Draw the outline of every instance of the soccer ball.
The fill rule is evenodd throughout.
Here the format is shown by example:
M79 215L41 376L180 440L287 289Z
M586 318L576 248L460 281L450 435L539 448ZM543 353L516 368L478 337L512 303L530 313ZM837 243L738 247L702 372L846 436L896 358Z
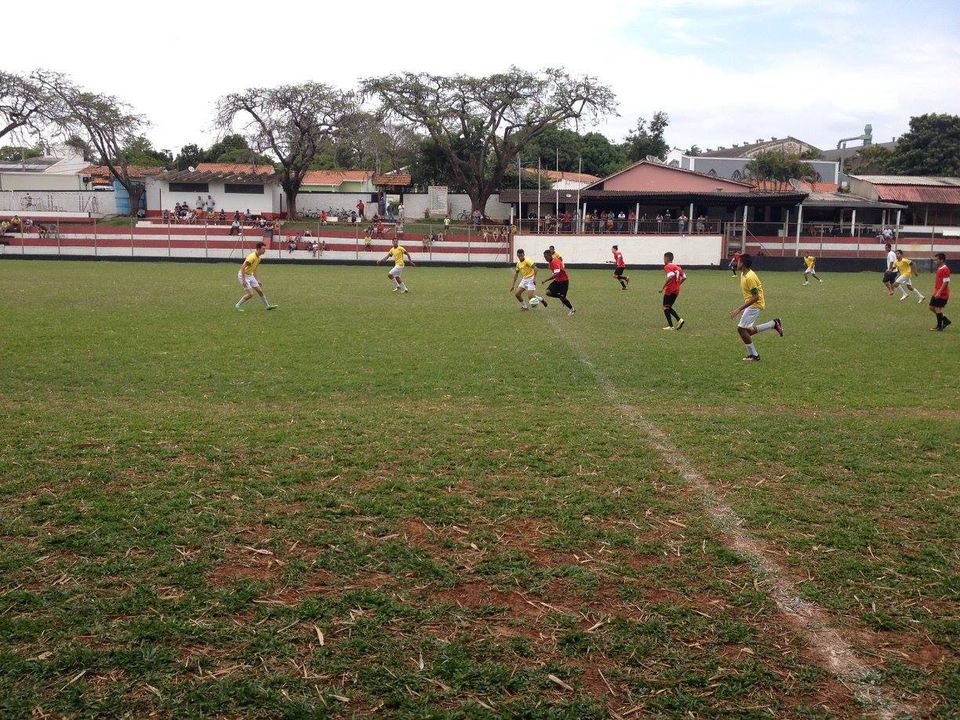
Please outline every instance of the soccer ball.
M535 297L531 299L529 303L531 307L535 307L541 304L541 300L539 297Z

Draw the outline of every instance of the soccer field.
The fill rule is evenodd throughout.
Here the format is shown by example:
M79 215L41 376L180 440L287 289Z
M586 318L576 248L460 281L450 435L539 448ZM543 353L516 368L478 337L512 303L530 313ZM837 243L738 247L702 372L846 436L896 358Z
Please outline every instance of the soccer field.
M634 270L626 292L604 271L571 269L572 318L556 303L522 313L509 293L512 269L407 268L408 295L393 293L382 267L280 266L266 258L259 272L275 312L253 301L237 313L236 264L3 262L0 530L0 717L301 718L328 717L450 718L831 717L960 717L960 323L939 334L925 304L888 297L877 274L823 274L824 285L802 286L802 274L758 271L767 295L763 320L782 316L786 335L757 334L761 363L748 363L729 312L742 302L738 281L722 270L691 270L676 307L687 322L680 332L665 332L659 301L663 272ZM929 297L932 275L916 284Z

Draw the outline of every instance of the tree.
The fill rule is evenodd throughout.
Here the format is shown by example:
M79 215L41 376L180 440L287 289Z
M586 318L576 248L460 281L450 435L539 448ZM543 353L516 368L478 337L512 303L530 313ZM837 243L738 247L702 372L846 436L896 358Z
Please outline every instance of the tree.
M147 166L168 167L173 165L173 159L169 151L155 149L149 139L142 135L138 135L129 138L124 144L123 153L130 165L141 166Z
M445 76L407 73L363 80L361 84L364 93L378 98L386 115L404 120L424 130L445 158L455 183L470 196L472 209L482 211L491 194L501 186L506 171L515 164L518 152L549 129L559 127L569 120L584 118L594 119L614 111L615 95L593 77L573 78L561 69L547 69L533 73L512 66L509 71L482 77L461 75Z
M186 170L191 167L195 167L200 163L204 161L204 150L198 145L192 143L183 146L174 161L175 168L180 171Z
M892 168L895 172L906 175L948 176L955 177L960 176L960 116L944 114L925 114L911 118L909 131L898 139L897 146L892 159Z
M130 107L113 96L88 91L74 85L65 75L58 73L45 73L36 77L39 87L51 97L55 112L50 113L50 121L63 135L76 136L89 143L99 156L99 161L107 167L112 175L130 195L130 215L136 215L144 189L143 183L134 179L131 174L131 163L125 151L128 147L136 147L140 141L141 131L148 123L143 116L135 113Z
M37 82L37 78L33 75L26 77L0 70L0 138L21 128L28 128L38 132L42 124L46 123L53 104L51 98Z
M0 148L0 161L11 162L15 162L30 158L41 157L46 153L42 145L30 147L7 145Z
M630 163L621 145L611 143L607 137L600 133L592 132L582 136L582 143L583 172L600 177L606 177L626 168Z
M243 130L254 148L275 158L279 164L280 183L285 192L289 217L296 218L296 197L305 176L323 144L340 126L344 118L356 110L353 95L324 84L310 82L297 85L287 85L274 88L254 88L225 96L218 103L216 125L223 130L230 130L239 115L244 118Z
M879 145L871 145L860 148L855 156L846 160L844 171L849 174L886 174L890 172L892 167L894 154L889 148Z
M684 154L691 157L697 157L702 155L702 150L695 144L687 149Z
M664 132L669 123L669 117L664 111L657 111L648 125L643 117L638 118L636 129L630 131L624 141L624 149L629 160L635 162L642 160L649 156L655 157L661 160L665 159L670 147L664 139Z
M790 180L795 179L810 182L820 181L820 176L809 162L804 161L797 155L788 155L779 151L760 151L754 155L746 167L748 175L759 185L765 183L774 183L773 191L782 191L791 189Z

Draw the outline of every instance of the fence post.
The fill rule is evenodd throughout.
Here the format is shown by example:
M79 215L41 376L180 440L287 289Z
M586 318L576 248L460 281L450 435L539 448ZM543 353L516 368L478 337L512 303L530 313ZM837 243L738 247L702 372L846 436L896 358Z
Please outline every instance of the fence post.
M58 258L61 254L61 247L60 226L60 222L59 219L56 223L56 230L55 230L57 237L57 247L58 253L57 251Z
M94 255L96 258L97 254L97 246L98 240L96 226L96 222L95 220L94 241Z
M134 241L133 222L131 221L130 235L131 251L131 257L133 257L135 253L134 252Z
M204 231L204 248L205 254L204 256L206 260L209 257L208 254L208 225L209 224L205 223Z

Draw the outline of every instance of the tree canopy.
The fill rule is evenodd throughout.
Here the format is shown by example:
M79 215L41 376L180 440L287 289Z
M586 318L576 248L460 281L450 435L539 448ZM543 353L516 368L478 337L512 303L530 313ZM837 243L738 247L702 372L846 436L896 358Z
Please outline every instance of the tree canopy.
M108 167L111 174L129 194L132 214L136 214L144 189L144 185L131 176L130 168L132 164L127 149L142 150L153 147L142 138L142 130L149 125L145 117L134 112L130 106L113 96L89 91L74 85L67 76L59 73L43 73L33 75L39 88L49 99L51 109L47 113L49 122L64 136L78 138L89 145L99 157L99 161Z
M642 117L638 118L636 127L628 133L623 144L628 159L631 163L643 160L649 156L664 160L670 149L669 145L664 138L664 133L669 123L669 116L664 111L657 111L649 123Z
M216 124L221 130L230 131L237 120L241 120L241 131L255 149L274 158L279 166L280 181L287 199L287 210L291 217L296 217L296 196L306 174L325 143L342 125L344 118L357 111L354 95L323 84L310 82L273 88L254 88L222 97L218 104Z
M899 138L891 163L891 169L895 172L906 175L960 176L960 116L945 114L926 114L910 118L910 130Z
M776 151L762 151L755 154L746 167L750 177L758 183L772 183L776 186L772 189L783 191L790 189L790 180L794 179L812 182L818 181L820 176L809 162L804 161L797 155L791 155Z
M512 66L509 71L482 77L459 75L447 76L409 73L366 79L361 84L363 92L378 99L385 114L402 120L428 135L436 151L443 155L455 184L470 196L473 209L482 211L490 195L500 187L504 176L522 149L549 129L556 128L571 120L593 121L615 111L615 95L595 78L588 76L576 78L559 69L550 68L532 73Z

